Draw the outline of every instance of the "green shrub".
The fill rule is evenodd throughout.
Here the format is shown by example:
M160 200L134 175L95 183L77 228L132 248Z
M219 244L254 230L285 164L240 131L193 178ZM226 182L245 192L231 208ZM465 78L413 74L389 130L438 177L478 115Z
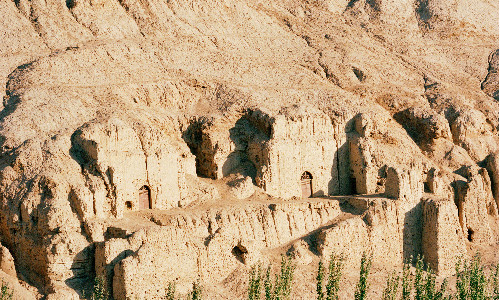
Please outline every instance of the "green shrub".
M388 277L386 284L386 286L383 292L383 300L396 300L397 298L399 283L399 276L398 276L394 273Z
M12 300L13 298L13 290L10 289L7 283L6 283L2 281L2 283L0 289L0 300Z
M100 276L96 276L94 280L93 291L92 293L91 300L106 300L109 298L109 294L108 294L106 281L104 277Z
M316 286L317 300L323 300L324 298L323 285L325 273L325 271L322 260L321 259L318 265L318 270L316 280Z
M410 261L406 260L403 265L403 270L401 283L402 285L402 295L401 299L404 300L410 300L412 287L412 280L410 277Z
M258 266L253 266L250 273L248 292L248 299L251 300L256 300L260 299L261 292L262 274L262 269L260 265L256 265Z
M279 300L284 299L289 299L291 294L291 284L293 280L293 275L295 270L295 266L292 263L291 257L283 256L282 255L281 260L280 273L276 275L275 283L274 288L273 295L273 299Z
M268 266L266 271L265 282L264 280L265 295L265 299L268 300L272 300L273 298L273 285L271 279L271 266Z
M326 300L335 300L339 299L340 279L341 281L343 266L344 268L344 258L343 254L339 255L332 254L330 257L330 260L328 268L328 280L326 286Z
M446 291L447 282L448 281L444 280L441 286L437 291L436 286L436 277L432 270L427 268L424 262L422 257L418 256L417 258L414 284L415 290L415 300L438 300L445 299L444 295Z
M499 299L499 265L497 264L492 272L491 272L489 281L491 286L492 291L491 294L490 298L495 299Z
M263 276L263 271L261 267L254 266L250 273L248 293L248 299L256 300L261 298L261 287L263 278L264 277L264 292L266 300L278 300L289 299L291 294L292 284L295 268L290 257L282 256L280 269L279 273L275 275L275 280L273 284L271 277L271 266L267 267L265 275Z
M174 282L170 282L166 290L166 295L165 299L168 300L175 300L176 286Z
M487 299L487 280L482 266L481 265L481 258L477 253L471 260L463 259L458 260L455 267L457 275L456 287L457 291L456 295L456 299L461 300L480 300Z
M357 300L362 300L366 299L367 292L369 287L369 284L367 280L371 268L373 256L371 255L368 257L365 251L363 254L361 260L360 277L357 286L356 285L355 298Z
M422 257L417 257L415 267L415 274L413 280L410 271L410 260L404 261L402 273L399 277L395 271L388 277L382 298L384 300L394 300L398 299L407 300L477 300L498 299L499 293L498 285L499 269L498 263L487 276L478 254L470 260L460 258L456 264L456 293L452 295L446 295L448 286L445 279L439 287L435 273L425 265ZM295 267L291 262L291 258L282 256L280 272L272 279L270 266L266 269L265 276L261 266L255 266L250 273L248 292L248 300L260 300L263 285L266 300L277 300L290 299L293 278ZM327 269L323 260L319 262L316 280L316 292L318 300L338 300L344 262L344 256L331 254ZM354 296L355 300L366 300L369 287L368 278L372 264L373 256L363 252L361 262L360 275Z
M191 294L190 292L190 296L191 300L201 300L202 298L202 287L200 281L200 279L199 279L193 282L193 288Z

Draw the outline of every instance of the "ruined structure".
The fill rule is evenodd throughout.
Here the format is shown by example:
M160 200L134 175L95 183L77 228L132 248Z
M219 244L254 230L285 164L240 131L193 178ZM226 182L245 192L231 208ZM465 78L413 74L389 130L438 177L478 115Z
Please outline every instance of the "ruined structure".
M362 251L372 252L377 268L399 267L405 259L422 255L441 278L453 275L455 258L477 249L498 253L498 2L487 0L450 4L446 0L412 1L251 1L77 0L69 1L0 1L0 81L3 85L0 110L0 279L11 284L18 299L80 299L98 275L105 279L113 299L160 299L170 281L175 281L183 292L199 277L210 299L244 298L247 269L258 262L271 262L284 253L290 254L302 272L333 253L347 253L348 270L357 270ZM303 280L296 285L298 295L310 299Z

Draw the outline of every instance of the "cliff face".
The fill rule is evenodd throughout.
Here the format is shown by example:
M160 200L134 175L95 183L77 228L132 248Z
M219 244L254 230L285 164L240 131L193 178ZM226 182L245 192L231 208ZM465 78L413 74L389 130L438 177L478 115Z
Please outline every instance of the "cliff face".
M390 217L413 229L427 210L432 230L423 233L439 243L442 239L439 221L455 215L461 226L460 240L446 242L459 250L468 234L472 243L498 242L485 220L497 216L498 191L498 101L498 2L488 0L474 1L359 1L86 0L8 0L0 2L0 83L4 85L0 116L0 242L11 251L18 275L48 294L67 299L71 293L63 283L85 281L93 274L97 244L125 238L133 255L115 268L118 295L130 295L128 272L144 255L128 237L115 234L139 209L172 210L182 216L184 206L197 207L202 211L209 205L231 205L234 198L227 190L243 179L246 185L236 198L273 203L305 195L301 176L307 171L312 177L309 188L314 196L373 194L396 202L407 218ZM343 226L370 237L365 223L348 221L323 234L327 250ZM389 236L400 236L402 252L388 257L403 257L415 250L403 250L413 230L385 229ZM291 235L278 233L277 241L262 248L276 247L309 232L307 228ZM422 210L420 201L424 192L451 203L431 202ZM447 268L442 258L441 251L433 258L437 269ZM185 280L205 271L193 265ZM126 234L143 230L139 221ZM237 247L230 235L222 244ZM310 230L318 229L326 220L314 223ZM213 250L225 262L222 250ZM454 221L443 228L456 228ZM118 261L129 255L112 257Z

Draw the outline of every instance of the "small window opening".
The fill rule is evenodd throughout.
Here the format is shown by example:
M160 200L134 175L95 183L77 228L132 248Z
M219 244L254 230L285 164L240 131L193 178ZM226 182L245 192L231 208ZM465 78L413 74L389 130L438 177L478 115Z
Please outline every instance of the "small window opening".
M245 261L244 257L246 253L248 253L247 249L238 245L239 246L235 246L232 250L232 253L241 263L245 263Z
M431 193L431 191L430 187L429 182L425 181L424 184L424 192L427 193Z
M467 237L470 242L474 241L473 240L474 231L472 229L468 228L468 237Z
M132 202L130 201L126 201L125 204L127 210L131 210L132 208Z
M74 8L76 4L74 0L66 0L66 5L68 9L72 9Z

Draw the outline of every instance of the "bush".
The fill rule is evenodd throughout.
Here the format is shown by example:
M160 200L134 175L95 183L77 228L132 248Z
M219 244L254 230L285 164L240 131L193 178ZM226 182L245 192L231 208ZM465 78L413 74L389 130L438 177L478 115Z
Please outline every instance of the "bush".
M491 294L491 298L494 299L499 299L499 265L497 264L494 269L491 273L489 282L490 282L492 290Z
M323 284L325 273L323 262L321 259L318 265L318 270L316 280L316 286L317 300L322 300L324 299Z
M256 266L253 266L250 273L248 292L248 299L251 300L256 300L260 299L261 292L262 274L262 269L260 265Z
M282 256L280 270L279 274L275 275L274 285L271 278L271 266L267 267L264 279L264 291L266 300L275 300L290 299L293 277L295 269L290 257ZM261 298L261 286L263 274L261 266L254 266L250 273L248 293L248 299L256 300Z
M436 290L436 277L432 270L427 269L422 257L418 256L417 258L414 284L415 288L415 300L439 300L444 299L444 295L446 290L447 282L448 281L444 280L439 290Z
M388 277L386 284L386 286L383 293L383 300L396 300L397 298L399 283L399 276L398 276L394 273Z
M0 300L12 300L13 298L13 290L11 290L7 284L8 283L2 282L0 289Z
M168 300L175 300L176 298L175 299L176 286L174 282L170 282L166 290L166 295L165 299Z
M193 289L190 295L191 300L201 300L202 298L202 287L200 281L200 279L197 280L193 282Z
M276 278L275 287L275 299L289 299L291 294L291 286L293 279L293 275L295 270L295 266L292 262L291 257L282 256L281 264L280 273Z
M498 263L491 272L488 279L482 265L480 256L477 253L471 260L463 259L459 259L455 265L457 276L456 287L457 291L455 298L459 300L469 300L498 299Z
M366 253L367 252L363 252L361 260L360 277L357 286L356 285L355 298L357 300L362 300L366 299L367 291L369 287L369 284L367 280L371 268L373 256L371 255L368 257Z
M464 300L475 299L480 300L485 299L484 294L485 289L486 281L483 270L479 263L481 258L477 255L470 261L463 259L459 259L455 266L457 276L456 285L457 292L456 295L456 299L460 300Z
M326 300L335 300L339 299L340 280L342 276L342 271L344 264L344 259L343 255L337 255L331 254L330 259L328 270L329 274L328 275L328 281L326 287Z
M446 295L447 289L447 280L438 286L436 276L433 271L426 266L421 256L417 257L415 267L415 275L412 280L410 270L410 261L405 261L400 277L394 271L387 279L386 286L383 292L382 299L387 300L446 300L477 300L498 299L499 293L498 284L499 268L498 263L487 276L482 266L480 257L476 255L471 260L459 259L456 265L457 278L456 285L457 292L452 295ZM274 284L271 275L271 267L269 266L264 274L263 270L260 266L252 268L250 275L248 295L250 300L258 300L261 296L261 290L263 284L266 300L290 299L294 268L290 259L282 256L280 273L276 275ZM344 256L331 254L327 269L323 261L319 262L316 280L316 292L318 300L335 300L339 299L340 282L344 265ZM369 288L368 278L372 264L373 257L363 253L361 261L360 276L356 287L355 300L362 300L367 299L367 292ZM401 293L398 291L401 284Z
M412 287L412 280L410 277L410 263L407 259L407 261L405 261L403 265L402 282L402 295L401 299L404 300L410 300L411 293Z
M92 293L91 300L106 300L109 298L109 294L108 294L106 281L104 277L100 276L96 276L94 280L93 291Z

